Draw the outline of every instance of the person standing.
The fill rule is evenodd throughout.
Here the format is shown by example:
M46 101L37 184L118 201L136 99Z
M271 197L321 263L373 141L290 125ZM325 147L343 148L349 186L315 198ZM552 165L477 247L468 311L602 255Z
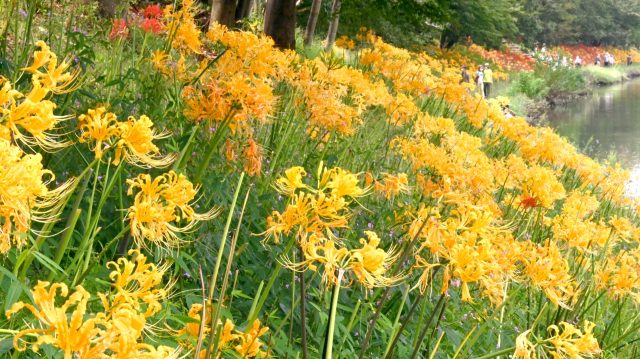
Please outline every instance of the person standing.
M491 89L493 81L492 74L493 76L492 71L488 63L485 63L483 76L484 94L485 98L489 98L491 94Z
M575 67L578 68L582 67L582 58L578 55L577 55L574 62Z
M483 67L484 66L480 65L477 70L474 77L475 82L483 98L484 98L484 76Z
M470 81L470 76L466 65L463 65L461 71L461 79L460 84L465 83L469 83Z
M628 54L627 57L627 66L629 66L633 64L633 62L631 54Z
M600 54L597 54L595 58L594 64L597 66L599 66L601 63L601 58Z

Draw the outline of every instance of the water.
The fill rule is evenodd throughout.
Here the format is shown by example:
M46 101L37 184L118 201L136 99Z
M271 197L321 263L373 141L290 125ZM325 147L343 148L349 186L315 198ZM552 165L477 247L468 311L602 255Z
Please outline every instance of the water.
M628 186L629 193L634 196L640 196L640 79L621 84L600 88L595 91L592 97L585 98L565 106L557 107L547 115L551 126L557 129L558 133L568 138L585 153L601 160L615 160L631 171L631 181Z

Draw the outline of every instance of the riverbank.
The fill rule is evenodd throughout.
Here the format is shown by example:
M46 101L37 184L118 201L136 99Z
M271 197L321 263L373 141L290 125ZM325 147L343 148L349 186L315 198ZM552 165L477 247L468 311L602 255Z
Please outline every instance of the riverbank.
M517 114L526 118L529 123L538 125L544 123L548 111L556 107L568 104L581 98L590 96L596 88L621 83L640 77L640 63L631 66L623 65L613 67L589 66L580 69L568 68L555 69L541 66L536 67L535 71L518 73L511 76L509 83L501 87L497 94L509 97L512 110Z

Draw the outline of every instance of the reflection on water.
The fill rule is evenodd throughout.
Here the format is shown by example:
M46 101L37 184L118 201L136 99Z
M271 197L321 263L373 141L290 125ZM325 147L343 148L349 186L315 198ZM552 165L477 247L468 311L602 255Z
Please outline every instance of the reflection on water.
M640 195L640 79L623 84L597 89L592 97L584 99L563 107L558 107L549 113L548 118L551 126L557 129L560 134L568 138L582 150L588 154L602 160L613 159L631 170L632 179L628 189L630 193L635 196Z

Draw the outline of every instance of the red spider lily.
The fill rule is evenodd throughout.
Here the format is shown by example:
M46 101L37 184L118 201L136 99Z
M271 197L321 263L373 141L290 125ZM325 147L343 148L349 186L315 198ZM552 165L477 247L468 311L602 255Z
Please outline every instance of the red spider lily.
M145 32L149 33L150 32L156 34L160 33L163 29L163 25L162 24L158 19L154 18L145 18L142 23L141 25L141 29Z
M162 15L162 10L160 6L161 5L155 4L154 5L150 5L145 8L143 12L143 16L148 19L156 19L161 17Z
M536 198L532 197L527 197L523 199L522 199L520 203L524 208L535 208L540 206L540 205L539 201Z
M508 71L531 71L533 68L534 60L525 55L511 52L508 49L503 51L497 50L487 50L477 45L473 45L469 47L469 49L479 54L484 58L490 60L502 68Z
M128 26L125 19L114 19L112 29L108 37L112 40L119 37L123 38L127 38L129 31Z

